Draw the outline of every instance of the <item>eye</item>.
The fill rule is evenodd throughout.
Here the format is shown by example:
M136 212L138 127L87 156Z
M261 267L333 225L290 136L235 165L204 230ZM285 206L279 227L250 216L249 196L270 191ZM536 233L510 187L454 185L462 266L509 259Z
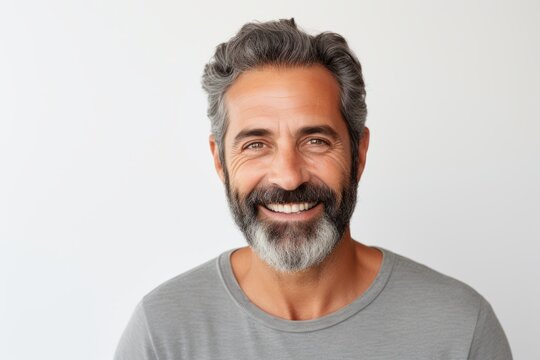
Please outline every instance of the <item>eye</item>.
M260 142L253 142L244 146L243 150L259 150L263 148L264 148L264 143Z
M329 145L329 142L323 139L317 138L310 138L312 139L308 139L307 143L310 145L322 145L326 146Z

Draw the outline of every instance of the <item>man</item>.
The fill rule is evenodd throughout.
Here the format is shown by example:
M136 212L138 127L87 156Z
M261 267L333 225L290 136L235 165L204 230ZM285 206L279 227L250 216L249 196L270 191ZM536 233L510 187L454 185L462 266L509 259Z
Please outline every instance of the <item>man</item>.
M370 132L364 125L366 116L365 91L360 64L342 37L332 32L311 36L298 29L292 19L275 22L247 24L229 41L218 46L212 61L204 67L203 86L209 97L209 115L212 125L210 145L218 175L224 183L231 212L250 246L230 251L161 285L142 299L122 337L116 353L116 359L468 359L511 359L510 349L503 331L489 304L470 287L387 250L364 245L351 239L349 223L356 201L356 189L365 166Z

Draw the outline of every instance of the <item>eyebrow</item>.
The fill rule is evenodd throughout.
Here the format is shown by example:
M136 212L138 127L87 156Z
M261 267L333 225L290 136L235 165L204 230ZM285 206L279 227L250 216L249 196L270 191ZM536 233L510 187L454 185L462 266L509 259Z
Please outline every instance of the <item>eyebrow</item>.
M316 134L320 134L328 136L335 140L339 138L338 133L331 127L327 125L321 125L319 126L309 126L300 128L296 133L296 137ZM256 128L252 129L248 129L240 131L234 138L233 146L237 146L239 142L247 138L254 137L264 137L269 136L273 133L270 130L262 128Z
M338 139L339 137L338 133L331 127L327 125L322 125L318 126L312 126L300 128L297 132L297 136L303 136L316 134L320 134L325 135L330 137L334 140Z
M237 144L243 140L243 139L253 137L263 137L271 135L271 131L267 129L260 128L257 128L253 129L248 129L240 131L235 137L234 139L233 146L237 146Z

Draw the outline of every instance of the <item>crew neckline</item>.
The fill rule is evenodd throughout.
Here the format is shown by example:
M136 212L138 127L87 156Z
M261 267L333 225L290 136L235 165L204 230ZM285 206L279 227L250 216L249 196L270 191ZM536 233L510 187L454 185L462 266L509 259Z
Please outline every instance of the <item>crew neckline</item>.
M388 250L378 247L374 247L382 252L383 256L382 263L378 272L375 278L366 291L349 304L331 313L315 319L307 320L290 320L277 317L270 314L264 311L250 301L241 288L236 279L233 272L230 258L233 252L240 248L231 249L221 254L218 258L218 268L220 276L224 286L235 303L250 317L268 327L278 330L289 332L309 332L319 330L333 326L349 318L366 307L381 293L389 279L395 262L395 254Z

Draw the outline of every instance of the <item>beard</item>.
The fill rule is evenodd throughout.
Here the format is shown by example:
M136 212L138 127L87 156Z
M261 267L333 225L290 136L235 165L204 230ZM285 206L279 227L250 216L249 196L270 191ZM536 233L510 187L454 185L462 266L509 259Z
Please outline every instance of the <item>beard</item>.
M226 188L228 203L235 221L244 235L248 243L258 256L271 267L281 272L298 272L319 264L328 257L339 243L348 225L356 204L357 184L352 178L342 183L342 191L339 195L323 183L304 183L291 192L275 186L259 186L243 197L236 190L232 189L226 173ZM322 216L306 221L274 221L258 218L259 206L270 204L283 204L286 203L311 203L322 204L324 210Z

